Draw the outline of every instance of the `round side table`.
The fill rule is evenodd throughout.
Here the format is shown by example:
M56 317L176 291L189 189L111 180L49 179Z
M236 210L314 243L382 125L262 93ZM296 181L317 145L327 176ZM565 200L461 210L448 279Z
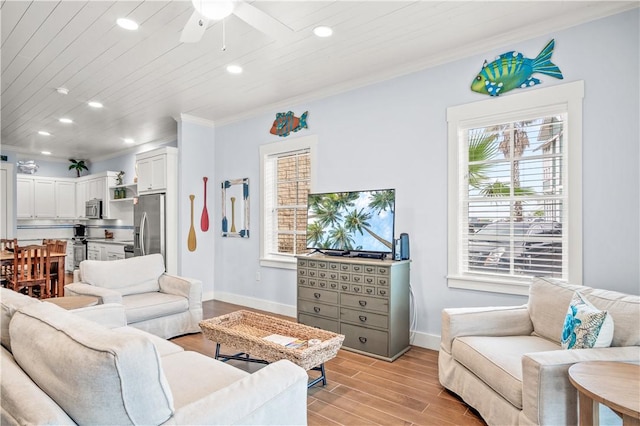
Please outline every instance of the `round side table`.
M598 403L604 404L622 417L624 426L631 425L640 425L640 365L620 362L598 361L581 362L573 365L568 370L571 383L579 391L579 414L581 426L598 424Z

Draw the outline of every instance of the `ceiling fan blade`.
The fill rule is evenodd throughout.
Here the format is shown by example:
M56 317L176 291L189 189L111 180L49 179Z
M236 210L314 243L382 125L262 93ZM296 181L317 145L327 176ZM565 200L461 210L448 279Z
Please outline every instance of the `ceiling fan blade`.
M233 13L241 19L258 30L271 37L277 40L285 39L294 32L293 30L268 14L252 5L242 1L238 1L235 6Z
M181 33L180 41L184 43L191 43L198 42L203 36L208 24L208 20L203 17L195 10L189 19Z

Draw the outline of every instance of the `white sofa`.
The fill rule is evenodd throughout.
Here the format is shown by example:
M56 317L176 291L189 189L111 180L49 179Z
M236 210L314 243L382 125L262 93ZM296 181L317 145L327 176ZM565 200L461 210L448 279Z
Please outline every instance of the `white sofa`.
M168 341L140 330L126 326L122 305L107 304L71 311L2 288L0 295L2 332L1 339L0 424L4 425L131 424L151 425L164 424L190 425L203 424L306 424L307 384L308 377L305 370L286 360L270 364L252 374L198 353L187 351Z
M528 302L525 306L477 308L456 308L443 310L441 344L439 355L439 379L442 385L458 395L468 404L477 410L489 425L577 425L577 392L568 379L568 368L579 361L605 361L640 362L640 297L616 292L566 284L538 278L531 284ZM614 322L613 340L610 347L583 349L561 349L561 337L569 303L576 290L600 310L607 310Z
M102 303L118 303L124 306L128 325L148 332L163 338L168 338L201 331L198 324L202 319L202 282L197 280L166 274L162 254L153 254L123 260L107 261L86 260L80 263L79 269L74 272L74 282L65 286L65 296L89 295L99 297Z

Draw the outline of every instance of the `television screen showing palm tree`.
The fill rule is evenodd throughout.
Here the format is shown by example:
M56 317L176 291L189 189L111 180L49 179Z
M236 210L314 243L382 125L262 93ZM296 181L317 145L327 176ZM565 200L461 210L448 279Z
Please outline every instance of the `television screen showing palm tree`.
M308 195L307 227L306 236L308 249L387 253L393 253L395 194L395 189L385 189L383 190L373 190L312 194Z

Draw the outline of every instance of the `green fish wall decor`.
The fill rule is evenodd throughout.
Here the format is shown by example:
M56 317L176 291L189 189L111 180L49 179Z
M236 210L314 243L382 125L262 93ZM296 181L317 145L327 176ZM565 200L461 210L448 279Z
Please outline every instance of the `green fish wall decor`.
M496 58L496 60L488 64L485 59L482 69L471 84L472 91L492 96L496 96L516 88L526 88L542 83L539 79L532 77L533 73L539 73L551 76L558 79L563 79L562 73L558 67L550 61L555 45L555 41L553 38L542 50L535 59L531 59L524 57L522 53L512 51L502 54Z

